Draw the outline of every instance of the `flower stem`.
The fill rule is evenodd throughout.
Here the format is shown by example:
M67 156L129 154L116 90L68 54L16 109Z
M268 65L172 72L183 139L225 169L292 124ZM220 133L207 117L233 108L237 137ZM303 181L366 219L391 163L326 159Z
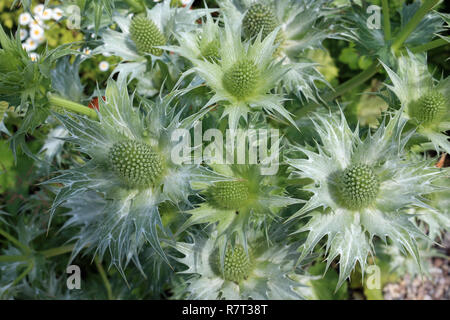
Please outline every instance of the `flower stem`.
M47 94L50 104L59 107L63 108L67 110L72 111L79 114L85 115L93 119L98 119L98 115L97 115L96 111L85 106L66 99L56 95L52 94L48 93L50 94Z
M30 273L34 266L34 261L31 260L28 265L26 269L15 279L12 285L13 286L17 285L24 277Z
M103 282L107 293L108 300L114 300L110 283L106 274L106 273L98 256L95 256L94 260Z
M23 250L23 252L27 254L31 252L31 249L27 246L22 243L13 236L1 229L0 230L0 235L2 235L7 239Z
M145 8L143 4L136 0L126 0L123 2L125 2L131 7L134 12L139 13L145 11Z
M74 247L73 243L72 245L67 245L50 249L38 252L41 254L46 258L49 258L63 254L71 252L74 248Z
M332 101L346 92L356 87L360 84L365 82L377 73L379 65L378 61L374 61L368 68L364 70L359 74L338 86L334 91L324 95L323 100L326 102ZM298 110L295 114L298 117L302 117L320 105L318 103L312 102Z
M409 36L415 29L422 19L440 0L425 0L422 5L413 16L406 25L399 33L395 38L393 45L392 43L392 48L394 52L398 51Z
M441 38L416 47L410 49L411 52L414 53L419 53L431 50L444 45L448 45L450 43L444 39Z
M382 4L383 20L383 27L384 31L385 41L389 41L391 38L391 31L390 18L390 14L388 0L382 0Z

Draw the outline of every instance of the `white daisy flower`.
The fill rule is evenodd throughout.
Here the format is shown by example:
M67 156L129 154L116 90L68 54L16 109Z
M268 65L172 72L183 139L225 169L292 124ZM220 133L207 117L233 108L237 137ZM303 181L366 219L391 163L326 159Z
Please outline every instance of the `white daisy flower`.
M45 8L43 4L40 4L36 6L35 7L33 10L34 14L38 16L39 16L43 13Z
M52 18L53 10L49 8L48 8L44 10L40 16L41 19L44 20L50 20Z
M44 36L44 32L43 28L39 27L32 27L30 31L30 38L36 41L38 41Z
M28 38L25 42L24 50L25 49L27 51L31 51L35 50L38 46L38 42L32 39L33 38Z
M20 29L20 39L21 41L25 40L28 36L28 31L25 29Z
M31 52L29 55L30 59L35 62L36 61L39 59L39 54L35 53L36 52Z
M44 24L40 18L39 17L35 17L35 19L30 21L28 25L30 29L36 27L38 27L43 28Z
M82 52L83 52L83 54L87 55L91 55L92 51L90 48L86 47L87 48L84 48Z
M52 12L52 19L56 21L59 21L63 16L63 12L62 10L58 8L54 8Z
M20 14L19 19L19 24L22 25L28 25L32 20L32 19L31 15L27 12Z
M102 61L99 63L99 67L100 71L104 72L108 70L109 68L109 63L106 61Z

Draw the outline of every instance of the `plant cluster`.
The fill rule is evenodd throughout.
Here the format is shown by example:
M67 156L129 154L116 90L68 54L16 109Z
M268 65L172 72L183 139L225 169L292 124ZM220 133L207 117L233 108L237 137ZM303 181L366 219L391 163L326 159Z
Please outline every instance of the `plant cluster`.
M439 12L440 0L415 1L411 4L382 0L378 11L368 10L368 2L317 0L266 0L174 1L126 0L48 1L33 8L31 1L14 1L13 5L23 8L15 34L0 26L0 152L12 155L0 166L0 299L326 299L347 297L347 288L360 282L367 298L380 298L382 288L367 288L366 280L375 266L385 274L411 272L427 275L427 258L435 254L433 247L450 228L448 165L445 158L450 151L450 80L431 68L426 52L448 44L449 15ZM333 53L326 48L335 43L359 57L361 72L340 83L330 63ZM47 15L61 24L77 21L78 40L54 46L42 46ZM100 56L109 57L99 69L110 70L108 79L90 86L79 67ZM79 265L83 274L81 291L66 286L66 266ZM20 191L10 173L27 168ZM367 117L353 106L369 112ZM371 88L363 87L371 79Z

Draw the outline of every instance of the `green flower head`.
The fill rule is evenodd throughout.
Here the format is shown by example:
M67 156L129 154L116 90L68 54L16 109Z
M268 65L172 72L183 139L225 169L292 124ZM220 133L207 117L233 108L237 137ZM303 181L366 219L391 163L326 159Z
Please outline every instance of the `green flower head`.
M384 64L384 66L391 80L392 84L387 87L394 92L403 107L403 116L412 123L417 126L417 133L422 136L431 141L438 152L441 148L444 152L450 153L450 144L446 135L442 133L450 129L450 77L438 81L434 79L429 71L424 56L415 55L409 52L407 56L400 57L398 61L398 68L397 73Z
M118 73L118 81L130 81L136 78L139 82L138 89L142 92L158 92L146 78L156 76L148 73L158 68L156 61L160 61L168 65L169 68L173 68L169 62L169 58L165 55L162 47L174 41L173 35L182 30L189 31L199 28L196 21L210 11L206 9L198 9L192 10L188 7L184 7L180 8L171 6L171 0L164 0L149 9L144 13L135 16L122 14L120 10L116 11L112 18L114 23L118 26L118 31L108 28L100 34L103 44L93 51L94 54L108 54L116 56L122 59L121 63L117 65L112 74ZM150 57L151 63L148 62Z
M255 39L260 33L263 40L277 30L274 42L278 46L274 53L276 58L284 65L289 65L290 68L277 85L277 91L296 94L300 99L317 100L318 92L315 81L327 82L316 69L316 65L307 56L307 50L323 48L322 43L324 39L338 36L338 31L333 28L333 10L329 6L331 1L323 0L223 0L220 5L225 15L229 18L233 25L242 25L242 36L247 40Z
M293 219L307 215L310 219L298 232L309 232L303 248L306 255L327 235L326 248L328 265L339 256L340 264L339 286L347 279L358 261L363 271L373 247L372 239L376 236L385 241L388 237L401 250L409 253L419 262L418 252L416 246L417 239L426 237L407 210L412 207L421 208L430 207L423 202L423 197L439 189L433 182L441 171L430 162L409 157L404 148L412 134L401 135L406 121L398 113L385 126L384 121L373 135L369 133L365 139L361 140L357 129L352 133L342 113L340 120L332 116L325 117L318 115L314 125L322 143L317 146L317 152L305 147L294 147L305 154L306 158L298 159L289 159L288 163L293 167L293 175L313 182L304 188L312 193L311 199L289 219ZM421 216L416 217L421 220Z
M147 101L141 105L142 113L134 107L125 85L110 81L107 86L104 102L101 98L97 121L74 115L56 115L69 132L68 140L79 147L79 151L86 156L80 164L47 182L61 185L52 209L52 213L61 205L71 209L68 214L71 218L66 226L73 225L82 226L76 247L75 252L83 250L96 251L102 255L106 252L111 252L115 264L121 269L132 259L138 263L137 254L144 244L148 242L165 259L158 237L165 235L165 228L162 223L159 207L168 201L176 206L183 204L189 205L188 196L194 194L191 185L196 176L208 177L199 167L192 165L179 166L171 161L170 155L175 143L171 141L171 133L180 128L189 129L197 115L181 120L170 105L171 97L152 103Z
M219 34L218 56L214 59L205 59L200 47L192 48L175 47L173 50L193 62L194 68L185 73L185 77L193 72L198 74L212 90L214 94L205 107L218 103L224 110L222 117L228 116L230 130L237 128L240 118L247 119L247 115L252 111L264 111L272 116L288 120L291 124L296 126L290 114L283 106L283 98L272 92L289 68L273 58L277 47L275 40L278 31L273 32L263 40L260 36L252 42L242 41L241 36L240 26L232 25L227 17L224 17L224 27ZM216 24L212 24L215 29L219 28Z
M303 274L300 268L294 265L297 254L294 246L284 246L275 244L268 246L262 233L249 232L247 249L240 243L228 246L221 260L220 254L215 245L217 233L213 231L208 239L198 235L192 243L176 243L175 248L185 256L176 260L189 268L184 271L180 272L180 276L186 275L187 277L185 289L180 292L176 298L196 299L200 300L209 299L232 299L236 300L259 299L269 299L273 300L284 299L304 299L311 296L311 290L307 285L308 277Z

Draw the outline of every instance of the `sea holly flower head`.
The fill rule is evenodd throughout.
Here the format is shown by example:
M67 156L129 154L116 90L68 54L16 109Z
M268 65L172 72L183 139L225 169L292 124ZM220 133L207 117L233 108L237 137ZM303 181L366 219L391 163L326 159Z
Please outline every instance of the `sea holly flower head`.
M274 56L284 64L290 66L290 70L285 74L278 86L279 91L297 94L302 99L308 99L317 100L317 89L314 81L326 82L316 69L316 65L307 58L306 51L310 49L322 48L322 42L327 38L339 38L339 33L332 28L333 24L330 20L334 11L326 6L331 1L314 1L304 0L300 1L286 0L226 0L221 3L224 14L230 17L234 25L242 24L242 34L244 38L249 40L254 39L261 33L263 39L276 29L278 30L274 43L279 44Z
M51 184L58 183L62 186L58 191L52 210L52 215L58 206L66 206L72 210L68 213L71 217L67 225L82 226L74 252L77 253L86 247L88 251L95 251L102 256L107 250L111 252L113 258L112 262L122 269L132 258L138 265L137 254L146 241L157 251L165 258L158 236L166 233L160 217L159 206L168 201L176 206L183 203L189 205L188 195L194 194L190 183L195 180L195 176L207 177L197 165L178 165L172 162L170 156L174 143L171 139L172 133L178 129L189 129L197 115L181 120L180 115L170 106L173 95L154 103L144 100L140 107L146 112L141 112L133 106L133 97L129 96L125 85L109 80L104 99L99 99L98 121L74 115L56 115L70 133L66 140L78 146L78 150L87 156L82 164L63 172L47 183Z
M144 74L155 66L155 61L162 61L167 63L168 59L163 53L162 46L171 43L174 39L173 34L177 32L182 28L184 30L195 30L198 26L195 22L209 11L205 9L190 10L191 0L189 5L180 8L171 6L171 0L165 0L148 9L144 13L133 15L127 15L119 13L115 13L112 18L117 25L120 31L109 29L100 34L104 44L96 48L93 53L109 54L117 56L124 60L114 69L112 74L119 73L118 81L137 79L141 82L141 87L146 87L146 82L140 81ZM151 59L151 67L148 66L148 59Z
M219 35L222 29L219 26L219 20L214 21L213 17L208 13L202 21L201 27L190 32L184 31L180 31L176 36L179 46L171 47L167 47L167 49L176 52L190 60L197 59L205 59L211 61L216 61L219 57L220 40Z
M241 117L246 120L249 112L255 110L263 110L270 115L288 121L295 126L294 122L289 113L283 106L283 97L271 92L289 68L274 60L273 55L278 45L274 43L277 32L273 32L263 40L259 37L252 42L240 40L240 26L232 26L226 16L224 29L220 32L218 59L194 58L190 51L186 51L181 48L175 48L174 51L184 56L192 62L194 67L185 73L185 77L194 72L198 74L212 90L214 94L205 107L218 103L224 110L222 117L228 116L230 129L237 129Z
M400 101L404 111L402 115L418 127L417 132L425 137L432 142L436 150L441 149L450 154L450 144L446 135L442 133L450 129L450 77L436 81L429 71L424 56L415 55L409 52L408 55L398 58L398 68L397 73L384 64L384 66L392 82L392 85L387 85L390 90L392 90Z
M246 250L242 243L237 243L233 246L229 245L221 259L220 253L215 245L217 232L213 232L207 237L199 235L194 237L193 243L186 243L178 242L174 246L184 257L175 259L188 268L178 274L188 276L185 289L181 291L179 298L196 299L225 299L229 300L266 299L276 300L281 299L305 299L311 295L310 288L306 285L308 278L299 267L294 266L297 255L294 245L273 244L269 246L262 233L258 232L249 232L248 237L248 246Z
M217 237L223 253L227 244L239 238L242 244L246 247L246 235L251 229L267 230L270 225L280 220L281 209L301 201L287 196L283 186L284 181L282 176L272 175L267 175L262 166L262 162L258 164L243 163L227 164L214 162L214 157L205 160L217 175L216 179L206 182L195 184L200 194L205 201L195 208L186 212L191 216L179 230L182 231L193 225L200 224L211 224L216 225ZM243 131L236 134L237 141L246 141ZM275 158L280 155L272 151L271 157ZM249 140L253 139L249 133ZM246 159L249 159L247 154Z
M367 262L367 257L373 250L373 238L377 236L386 242L388 237L402 252L410 254L419 262L418 251L416 244L417 239L426 237L418 228L413 218L407 211L410 207L429 208L423 197L439 189L433 182L440 175L440 170L432 165L431 161L409 157L404 148L412 134L401 135L406 121L398 112L387 125L383 122L374 134L369 133L364 139L360 139L359 130L351 131L343 115L338 119L334 116L317 115L314 121L316 130L321 142L315 151L308 147L294 147L305 154L307 158L297 159L289 159L288 163L294 168L293 175L305 179L309 179L312 183L304 188L313 194L308 202L289 219L307 215L311 219L298 232L308 231L307 239L303 246L304 253L308 253L327 235L326 250L328 265L339 256L340 272L338 287L348 278L358 261L363 271ZM418 214L418 221L423 218Z

